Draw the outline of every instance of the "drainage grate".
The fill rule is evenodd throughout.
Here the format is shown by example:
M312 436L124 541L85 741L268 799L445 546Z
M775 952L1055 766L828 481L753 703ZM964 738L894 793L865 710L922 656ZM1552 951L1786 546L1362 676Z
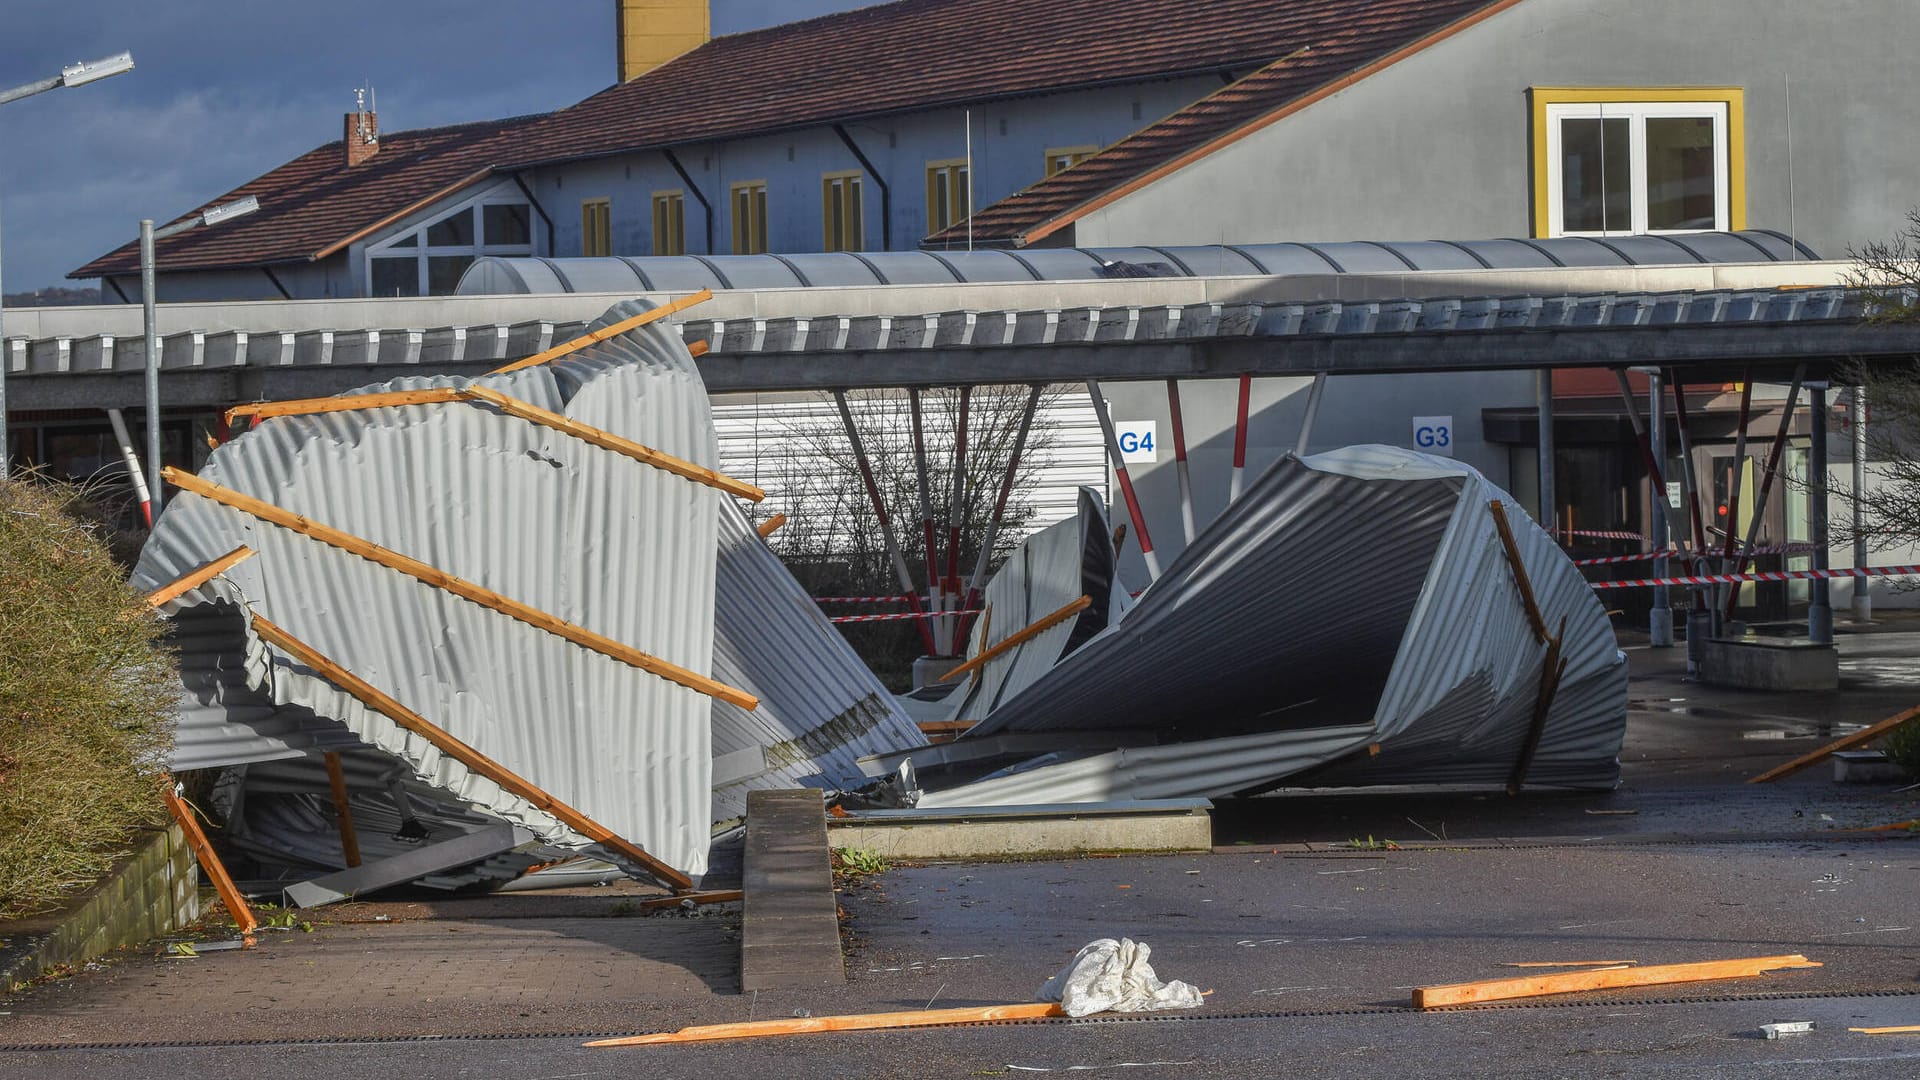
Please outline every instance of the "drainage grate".
M1613 999L1602 1001L1556 1001L1497 1003L1424 1010L1403 1006L1373 1006L1275 1011L1249 1011L1197 1014L1131 1014L1094 1016L1077 1019L1036 1018L936 1026L941 1027L978 1027L1119 1024L1178 1024L1387 1015L1415 1016L1469 1012L1669 1006L1748 1002L1920 997L1920 989L1813 992L1781 992L1690 997ZM0 1054L123 1050L375 1045L447 1042L505 1042L555 1040L592 1040L627 1037L640 1033L631 1031L546 1031L416 1035L214 1040L182 1040L22 1044L0 1044Z

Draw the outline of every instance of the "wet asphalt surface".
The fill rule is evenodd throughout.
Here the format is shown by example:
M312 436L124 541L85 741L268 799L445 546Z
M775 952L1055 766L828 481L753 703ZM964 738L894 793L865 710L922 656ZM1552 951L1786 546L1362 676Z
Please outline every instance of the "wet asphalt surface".
M740 995L730 973L738 948L735 916L619 918L617 897L519 898L356 906L351 920L183 965L136 956L0 1003L0 1077L515 1076L1020 1076L1045 1071L1127 1076L1920 1076L1920 1036L1866 1037L1846 1028L1920 1023L1920 836L1855 830L1920 816L1920 793L1834 782L1825 766L1767 787L1739 781L1844 731L1914 703L1920 633L1845 638L1845 685L1840 693L1779 696L1711 690L1679 678L1680 654L1632 650L1636 675L1621 786L1613 793L1569 795L1298 794L1221 807L1214 854L896 868L845 886L848 984L834 990ZM589 1051L574 1032L629 1033L732 1020L1020 1002L1091 938L1124 935L1150 943L1158 972L1214 991L1197 1013ZM1647 964L1802 952L1825 966L1743 980L1569 995L1523 1006L1417 1013L1408 1006L1413 985L1509 977L1514 961L1633 960ZM1813 1019L1814 1033L1773 1042L1754 1037L1759 1024ZM203 1046L111 1048L108 1043L202 1042ZM90 1045L87 1049L7 1051L5 1045Z

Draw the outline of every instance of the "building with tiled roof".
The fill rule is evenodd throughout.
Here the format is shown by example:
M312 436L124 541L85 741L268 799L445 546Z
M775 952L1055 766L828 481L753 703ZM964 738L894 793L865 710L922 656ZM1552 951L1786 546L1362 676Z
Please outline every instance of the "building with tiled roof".
M257 195L259 214L162 241L158 254L162 299L412 295L450 292L471 260L487 253L554 257L1312 241L1381 237L1600 236L1762 226L1790 230L1818 251L1839 251L1884 234L1905 207L1898 179L1920 171L1920 149L1888 135L1920 121L1913 94L1851 73L1900 69L1899 36L1862 28L1920 20L1908 0L1856 0L1863 20L1830 20L1798 0L1106 0L905 0L708 40L704 0L618 0L622 80L579 103L543 116L380 135L372 114L348 114L345 136L210 201ZM106 295L134 296L136 252L127 244L70 275L101 278Z

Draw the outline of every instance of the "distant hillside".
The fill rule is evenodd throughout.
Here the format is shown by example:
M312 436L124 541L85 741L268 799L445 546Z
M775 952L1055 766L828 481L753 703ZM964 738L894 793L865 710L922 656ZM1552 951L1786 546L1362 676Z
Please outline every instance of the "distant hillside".
M54 286L31 292L6 293L0 303L9 308L91 305L102 303L99 288L78 288Z

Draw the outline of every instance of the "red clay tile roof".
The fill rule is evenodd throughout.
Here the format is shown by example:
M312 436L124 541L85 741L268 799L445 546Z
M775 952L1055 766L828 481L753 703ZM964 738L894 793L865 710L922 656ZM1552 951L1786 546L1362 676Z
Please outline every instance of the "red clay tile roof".
M1151 125L1078 164L976 212L971 221L971 242L976 246L1022 246L1035 243L1092 210L1355 81L1477 20L1521 1L1517 0L1307 0L1273 5L1275 31L1285 22L1286 54L1268 66ZM922 240L923 248L946 248L968 243L968 222Z
M494 171L1027 95L1267 65L1308 45L1314 50L1295 61L1300 75L1235 108L1221 94L1207 100L1216 114L1188 111L1163 123L1178 139L1150 128L1066 174L1076 186L1098 173L1118 183L1267 108L1281 95L1304 93L1494 0L901 0L888 4L722 37L632 81L611 87L569 108L542 116L382 135L380 152L371 162L349 171L335 141L210 202L207 207L252 194L261 199L260 213L217 229L193 230L162 243L158 255L163 270L240 267L316 259L408 208ZM131 243L72 272L70 278L136 270L138 254ZM1044 202L1029 198L1039 187L976 216L976 227L1011 204L1045 206L1049 215L1076 204L1065 189L1047 188Z
M1262 65L1298 46L1301 24L1320 25L1357 6L1352 0L903 0L897 2L716 39L654 71L554 114L529 139L516 163L524 165L781 130L955 104ZM1430 7L1426 0L1398 0L1399 7Z
M364 228L473 179L503 156L512 136L540 118L534 116L381 134L378 154L352 170L346 166L342 141L328 143L173 220L187 219L211 207L252 195L260 200L260 212L214 228L197 228L158 243L155 263L164 271L247 267L315 259ZM138 272L138 242L130 242L68 274L71 279Z

